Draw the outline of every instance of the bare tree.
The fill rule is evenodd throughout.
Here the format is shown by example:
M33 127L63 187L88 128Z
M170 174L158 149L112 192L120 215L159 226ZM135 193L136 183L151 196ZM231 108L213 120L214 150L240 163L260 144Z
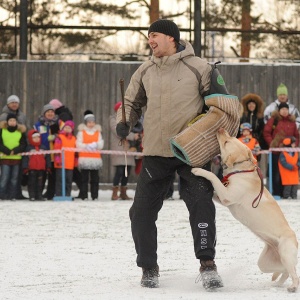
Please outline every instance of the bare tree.
M270 23L266 18L268 11L265 16L262 14L255 14L252 9L254 2L253 0L221 0L219 6L213 1L205 0L205 27L209 32L213 32L224 39L225 43L229 43L234 55L242 59L246 59L250 57L251 50L254 49L257 57L268 58L279 58L281 57L293 59L299 59L299 42L300 34L299 9L300 11L299 1L291 0L276 1L280 11L284 12L289 11L290 13L286 14L282 17L278 14L277 19ZM206 36L206 50L209 44ZM256 3L260 2L256 0Z

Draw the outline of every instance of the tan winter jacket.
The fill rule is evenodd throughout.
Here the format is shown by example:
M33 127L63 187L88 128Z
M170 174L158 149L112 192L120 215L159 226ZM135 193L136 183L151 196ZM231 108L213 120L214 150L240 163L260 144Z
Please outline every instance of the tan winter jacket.
M126 121L131 122L131 127L136 124L142 113L142 108L145 107L144 120L143 124L144 128L143 151L144 155L170 157L174 156L170 148L169 139L185 129L191 120L201 113L204 103L202 95L210 89L210 76L212 68L207 61L195 56L194 51L190 43L186 41L181 41L181 44L185 46L184 50L173 55L160 58L152 56L150 60L142 64L133 75L125 94L125 101ZM120 108L117 115L117 124L122 120Z

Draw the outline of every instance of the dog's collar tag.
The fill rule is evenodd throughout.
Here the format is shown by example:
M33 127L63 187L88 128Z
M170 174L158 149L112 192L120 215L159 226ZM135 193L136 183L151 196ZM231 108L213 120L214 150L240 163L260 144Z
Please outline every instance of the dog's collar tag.
M222 183L226 188L229 184L229 180L224 180L224 177L222 180Z

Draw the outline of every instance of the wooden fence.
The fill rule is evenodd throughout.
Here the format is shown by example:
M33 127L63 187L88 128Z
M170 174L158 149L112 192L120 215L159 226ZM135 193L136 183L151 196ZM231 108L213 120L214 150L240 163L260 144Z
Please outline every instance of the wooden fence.
M51 99L56 98L69 107L73 114L76 126L83 121L83 113L87 108L93 111L98 123L102 125L105 149L110 149L110 140L109 115L114 113L113 107L116 102L121 100L121 94L119 84L119 79L124 78L126 88L134 71L138 68L141 62L115 62L95 61L91 62L39 61L0 61L0 110L6 103L7 97L12 94L18 95L21 100L21 110L27 115L28 123L30 127L36 122L43 106L48 103ZM229 64L225 63L218 66L225 80L228 89L231 93L240 97L249 92L259 94L267 104L275 100L277 87L282 81L288 88L290 101L299 108L300 104L300 64L255 64L247 63ZM110 155L103 155L104 165L101 175L101 182L112 182L113 169L110 165ZM130 178L130 182L134 182L136 178L133 174Z

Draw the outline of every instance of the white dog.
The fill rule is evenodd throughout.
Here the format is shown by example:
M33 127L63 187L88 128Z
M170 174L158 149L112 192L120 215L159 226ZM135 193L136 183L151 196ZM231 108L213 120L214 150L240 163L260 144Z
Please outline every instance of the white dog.
M299 284L299 279L296 272L298 245L295 233L289 226L279 206L273 197L263 185L260 169L255 165L256 161L253 156L251 150L237 139L228 135L227 131L221 128L217 133L217 138L220 146L224 177L226 182L221 182L214 173L198 168L193 168L192 173L210 180L217 195L217 201L228 207L234 217L247 227L261 239L265 242L265 246L258 260L258 265L261 271L265 273L273 273L272 280L275 281L281 275L278 284L282 285L290 275L293 284L287 288L289 292L296 292Z

